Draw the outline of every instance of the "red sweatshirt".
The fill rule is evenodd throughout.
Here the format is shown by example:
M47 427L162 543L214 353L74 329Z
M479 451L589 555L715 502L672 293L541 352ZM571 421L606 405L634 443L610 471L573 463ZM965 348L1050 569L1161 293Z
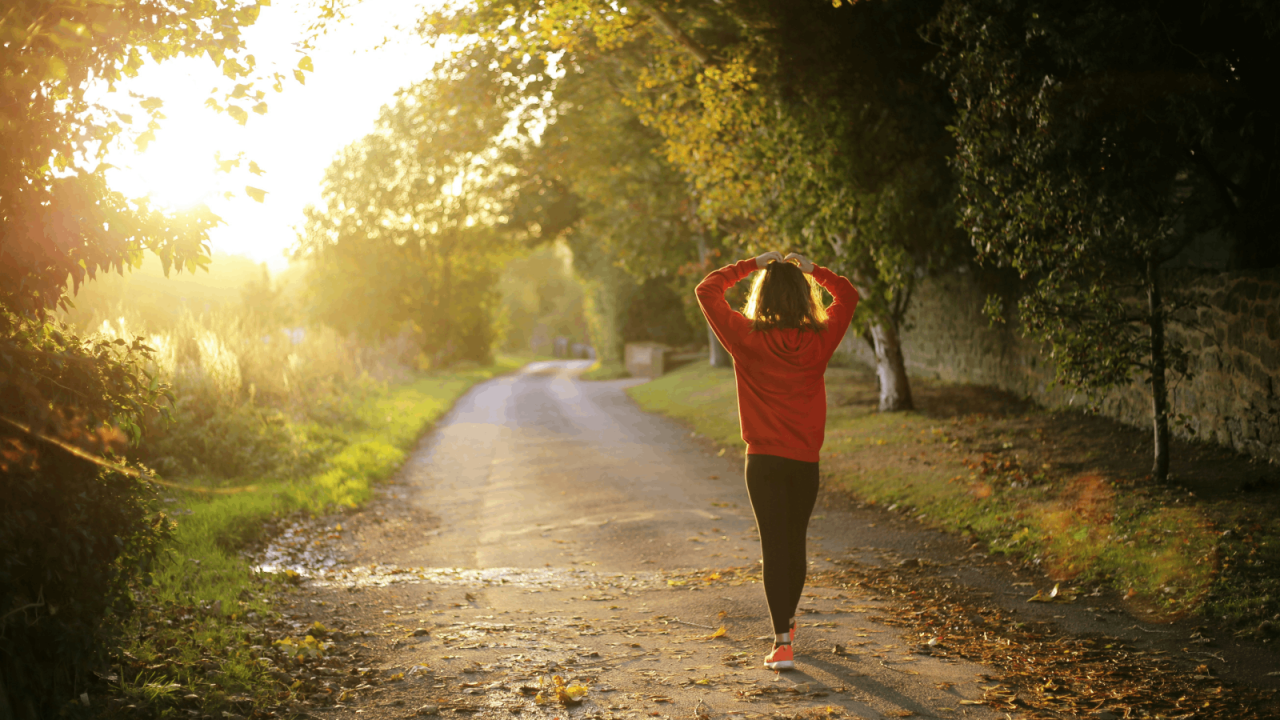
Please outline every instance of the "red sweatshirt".
M753 332L750 320L730 307L724 296L726 290L758 269L754 257L711 272L695 289L701 308L716 336L733 357L742 437L748 445L747 454L764 454L817 463L824 436L826 415L825 368L848 328L860 296L850 281L816 264L811 276L835 298L829 307L827 328L821 332L781 329Z

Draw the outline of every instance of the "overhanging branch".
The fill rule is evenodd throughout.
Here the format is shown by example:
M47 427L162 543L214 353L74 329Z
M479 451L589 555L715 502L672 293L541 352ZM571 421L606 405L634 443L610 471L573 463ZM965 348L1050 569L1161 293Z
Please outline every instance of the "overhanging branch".
M666 34L680 45L703 66L708 66L714 64L712 57L704 48L687 35L671 17L662 10L647 0L631 0L630 4L642 10L652 18Z

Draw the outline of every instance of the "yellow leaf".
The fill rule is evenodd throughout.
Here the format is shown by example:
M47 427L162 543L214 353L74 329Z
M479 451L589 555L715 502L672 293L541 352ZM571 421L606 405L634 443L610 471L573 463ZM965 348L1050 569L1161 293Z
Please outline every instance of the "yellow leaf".
M704 637L704 639L713 639L725 636L727 631L725 627L722 625L712 633Z
M311 72L314 70L311 58L308 56L303 56L299 61L297 67L302 70L307 72Z
M245 190L248 195L256 201L260 203L264 202L267 192L261 189L246 185Z

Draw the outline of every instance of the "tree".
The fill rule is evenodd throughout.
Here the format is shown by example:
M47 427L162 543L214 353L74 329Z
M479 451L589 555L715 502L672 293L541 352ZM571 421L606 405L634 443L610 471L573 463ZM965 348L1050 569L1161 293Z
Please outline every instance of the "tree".
M1089 391L1127 384L1139 372L1151 390L1154 448L1153 477L1164 482L1169 470L1168 373L1185 371L1185 351L1167 335L1186 303L1165 281L1163 269L1193 238L1217 232L1234 243L1239 262L1274 265L1280 257L1272 238L1280 210L1280 128L1272 99L1271 75L1280 62L1274 38L1280 27L1280 15L1271 4L1230 1L1181 6L1129 2L1010 0L949 0L933 28L944 51L937 64L960 108L953 130L958 146L954 164L960 176L961 220L982 260L1017 270L1030 285L1018 308L1029 335L1050 344L1060 382Z
M552 352L556 337L564 337L575 343L586 341L586 323L583 311L583 287L573 276L571 252L564 243L549 243L535 249L527 255L510 260L504 269L501 281L503 300L503 321L506 327L503 337L506 349L519 352L531 350L540 354Z
M462 360L491 362L500 298L497 286L501 259L509 250L508 236L497 230L505 206L503 168L495 142L508 122L500 108L485 98L482 87L462 76L427 80L400 92L395 103L384 109L372 134L344 149L326 172L322 206L309 207L295 256L312 262L310 281L319 316L338 329L374 339L396 334L408 323L433 368Z
M240 30L254 22L262 3L230 0L196 3L12 0L0 14L0 199L0 443L7 449L0 471L6 501L0 504L0 628L5 650L0 656L0 716L30 718L55 715L103 652L111 626L103 618L128 610L127 583L141 575L168 523L149 506L151 494L141 473L100 457L122 448L123 432L137 441L140 414L155 407L164 390L144 373L149 351L144 343L86 342L49 316L83 283L101 273L136 267L146 251L158 255L166 268L196 269L208 262L207 232L218 220L204 207L181 213L163 213L143 198L128 198L109 187L105 157L112 144L131 141L145 148L162 119L162 98L135 98L145 124L91 101L91 90L134 75L147 60L158 63L177 56L208 56L238 89L210 100L241 122L253 111L265 111L252 56L245 53Z
M605 72L625 103L662 136L664 157L684 176L696 218L717 241L740 253L783 245L806 252L854 277L864 294L862 315L870 317L867 336L877 352L884 411L910 408L910 393L899 343L900 328L917 279L946 263L957 243L950 207L950 177L945 161L952 144L944 129L950 105L940 83L923 69L935 51L914 30L932 17L933 2L861 3L844 9L773 1L703 2L669 6L635 0L626 4L495 2L429 15L425 24L430 37L450 35L472 37L498 65L517 73L522 57L558 57L560 65ZM463 52L457 59L471 63L473 56Z
M574 254L575 270L590 292L588 309L598 353L603 363L621 365L626 341L661 340L677 345L689 341L687 315L679 309L681 299L692 302L692 285L698 279L676 272L699 256L689 199L683 179L657 154L662 138L641 123L634 112L625 106L606 76L570 63L538 109L548 122L537 143L512 162L537 189L547 184L563 188L572 197L578 216L564 235ZM650 316L646 324L633 320L638 307ZM669 332L654 333L655 322L669 326Z
M502 230L532 246L562 238L572 251L575 273L587 289L586 312L593 341L603 364L620 365L625 341L656 339L653 322L630 321L632 306L644 302L669 327L660 338L678 344L688 340L687 313L675 311L684 295L691 306L694 278L677 272L681 268L697 271L692 262L699 252L690 221L694 219L684 180L658 154L663 139L639 121L634 111L625 106L608 70L591 60L560 59L555 63L542 56L505 57L484 43L465 46L452 61L453 73L479 89L467 96L498 104L509 119L508 135L494 141L502 146L500 160L509 174L508 187L513 194ZM464 103L459 111L471 113Z

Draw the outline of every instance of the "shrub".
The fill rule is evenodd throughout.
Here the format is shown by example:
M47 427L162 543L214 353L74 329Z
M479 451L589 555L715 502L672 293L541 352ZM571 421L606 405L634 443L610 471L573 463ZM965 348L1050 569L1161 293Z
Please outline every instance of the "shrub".
M116 428L138 429L138 419L162 388L141 382L140 370L150 354L140 343L85 341L57 323L35 322L0 312L0 485L0 716L24 719L51 716L81 688L87 675L101 664L110 617L125 614L131 605L128 585L145 574L158 546L171 527L154 508L151 488L135 471L109 472L97 458L122 447L125 436Z

